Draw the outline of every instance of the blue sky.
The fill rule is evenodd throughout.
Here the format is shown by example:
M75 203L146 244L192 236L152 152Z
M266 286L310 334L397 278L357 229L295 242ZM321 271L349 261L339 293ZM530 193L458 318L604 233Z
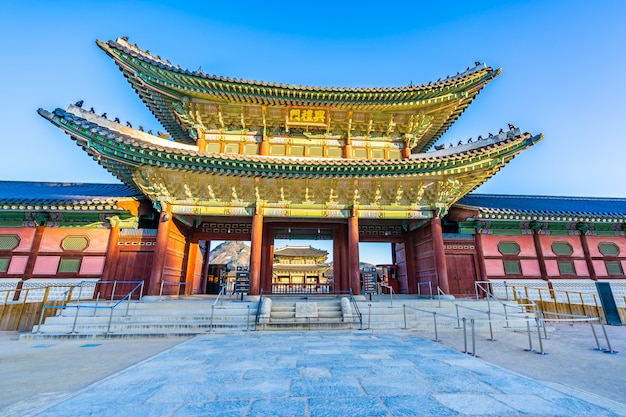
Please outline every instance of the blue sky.
M426 83L464 70L478 60L503 69L502 75L489 84L439 142L449 143L495 132L511 123L528 132L545 134L545 140L516 158L476 191L484 193L624 197L626 139L622 125L626 111L626 0L576 1L484 1L476 2L455 1L337 2L223 2L201 1L166 2L152 1L36 1L6 2L0 17L2 64L0 68L0 117L2 148L0 159L0 179L81 182L116 182L115 178L94 162L64 134L36 114L38 107L50 110L84 99L86 106L155 131L161 128L110 59L95 44L95 39L106 40L128 35L131 42L186 68L236 78L318 86L395 86Z

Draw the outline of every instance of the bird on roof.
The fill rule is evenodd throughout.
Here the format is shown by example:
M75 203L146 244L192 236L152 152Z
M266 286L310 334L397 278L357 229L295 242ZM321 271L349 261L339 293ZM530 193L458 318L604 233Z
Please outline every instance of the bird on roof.
M95 111L93 107L91 107L90 110L91 113L95 113Z
M462 140L459 140L458 144L456 145L458 146L462 145Z
M128 121L127 120L126 125L127 127L132 128L132 124Z
M82 108L83 104L84 104L84 100L80 100L76 102L75 105L76 106L80 108Z
M499 130L499 134L502 134L503 133L503 129L502 128Z
M481 64L481 62L479 61L475 61L475 66L480 66Z
M105 112L100 116L106 118L107 118L107 112Z
M143 126L140 125L139 127L139 131L144 132L144 130Z
M114 122L116 123L120 123L120 121L119 117L115 117Z
M479 135L477 138L478 141L482 140L482 138L483 140L482 135Z
M470 137L467 142L469 144L473 142L473 138L471 137Z
M508 123L508 126L510 130L515 130L516 128L516 126L512 125L514 124Z

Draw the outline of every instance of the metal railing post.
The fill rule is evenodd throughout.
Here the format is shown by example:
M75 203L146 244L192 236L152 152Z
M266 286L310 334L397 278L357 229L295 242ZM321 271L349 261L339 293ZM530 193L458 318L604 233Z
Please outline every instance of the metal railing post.
M37 328L37 334L41 334L40 328L42 323L45 310L46 306L42 306L42 310L40 315L40 319Z
M493 328L491 318L491 312L490 310L487 312L488 316L489 325L490 337L489 341L495 341L494 337L493 336Z
M80 305L77 305L76 308L76 312L74 320L72 329L70 333L75 334L75 329L77 322L78 317L80 308Z
M535 317L537 331L539 344L540 350L539 354L544 355L546 354L544 351L542 339L540 333L541 333L540 320L537 316L536 319Z
M209 332L213 329L213 325L214 313L215 306L214 303L211 307L211 314L210 321Z
M109 317L108 326L106 331L105 334L108 334L110 331L112 319L113 313L113 307L110 307L110 313Z
M475 337L475 320L472 318L470 321L472 333L472 356L476 357Z
M467 320L464 316L462 319L463 324L463 328L464 346L464 352L462 353L467 353L467 331L466 320Z
M249 331L250 314L250 307L248 304L247 309L247 314L246 327L246 331Z
M368 323L367 330L370 330L371 322L371 303L368 303Z
M613 351L613 350L610 343L603 321L600 319L601 326L606 340L608 349L608 350L605 352L614 354L619 352Z
M597 335L594 327L590 316L587 316L589 320L588 321L588 322L590 325L597 347L597 350L601 350L601 349Z
M457 304L455 304L456 311L457 323L457 328L460 328L460 322L459 309L459 305Z
M93 316L94 318L96 315L97 309L99 302L100 296L100 292L98 292L97 295L95 302L95 306L92 317Z
M527 315L525 318L526 319L527 331L529 344L529 348L528 351L532 352L533 350L531 333L530 326L530 319Z
M164 281L161 281L159 297L159 301L162 301L162 295L163 291Z
M435 333L435 337L434 341L437 342L439 342L437 325L437 319L436 317L437 313L435 312L433 312L434 328Z
M507 305L508 304L503 304L504 309L505 321L505 327L508 328L510 327L508 318Z
M111 297L111 303L113 302L116 289L117 281L116 279L113 283L113 285Z
M403 329L407 329L408 328L407 325L406 308L406 305L403 305L403 313L404 321L404 325Z

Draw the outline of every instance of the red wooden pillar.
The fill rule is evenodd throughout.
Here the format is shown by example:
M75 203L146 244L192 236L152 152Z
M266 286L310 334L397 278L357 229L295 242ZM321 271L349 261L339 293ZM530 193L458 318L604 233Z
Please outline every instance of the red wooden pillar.
M449 288L447 266L445 255L445 250L442 231L441 220L439 217L434 217L431 221L431 229L436 270L437 272L437 285L445 294L449 294Z
M533 236L533 241L537 255L539 266L541 277L541 279L547 281L549 280L545 263L545 260L542 247L539 233L539 229L535 228L532 230Z
M36 227L31 248L28 259L26 264L24 273L22 277L22 280L17 283L16 289L19 290L23 287L24 282L32 277L36 261L39 254L41 244L45 230L45 225L40 225ZM13 296L14 301L19 300L20 296L20 291L16 291Z
M118 263L119 253L118 245L120 233L120 229L117 222L112 220L110 232L108 240L106 257L105 264L102 275L102 280L106 281L115 279L116 267Z
M263 239L261 257L262 262L261 275L261 287L264 293L270 293L272 289L273 271L274 241L275 226L268 224L263 227Z
M477 267L480 281L487 281L488 279L485 268L484 252L483 247L482 236L480 233L476 232L474 236L474 239L478 263Z
M358 245L359 241L358 224L358 217L354 211L348 220L348 240L349 284L354 295L360 295L361 291L360 279L359 256L359 249Z
M187 265L186 269L185 280L186 284L184 287L184 294L190 295L198 292L193 290L198 290L200 285L199 280L195 280L196 274L196 270L197 256L199 251L199 247L198 242L191 241L188 245Z
M256 212L252 218L251 244L250 265L250 281L248 295L260 295L261 257L263 238L263 216Z
M333 291L340 291L343 289L342 280L342 260L346 258L342 251L345 244L342 231L344 225L334 225L333 230Z
M169 239L170 230L172 219L168 209L161 212L159 220L156 243L153 261L149 280L147 284L147 288L146 293L149 295L157 295L159 294L167 252L167 248Z
M592 280L597 281L597 277L594 266L592 261L587 238L584 230L580 230L580 238L583 251L585 258L586 263L588 268L590 277Z
M200 289L199 287L200 294L206 294L207 290L207 283L208 273L210 262L210 257L211 243L210 239L205 241L205 246L203 254L203 263L200 281Z

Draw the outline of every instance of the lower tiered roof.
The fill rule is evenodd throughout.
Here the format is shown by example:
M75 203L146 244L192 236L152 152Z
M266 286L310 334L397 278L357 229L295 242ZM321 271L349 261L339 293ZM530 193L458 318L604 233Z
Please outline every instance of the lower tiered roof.
M324 215L346 217L346 210L360 209L365 216L392 216L398 218L422 218L431 216L428 212L445 213L454 202L484 182L519 153L541 140L543 136L524 133L516 128L479 140L454 147L411 156L403 160L326 158L304 158L255 155L221 154L200 151L198 147L160 138L119 124L75 106L70 106L67 110L57 109L51 112L40 109L39 114L68 133L85 151L127 185L143 193L153 200L183 207L213 206L213 209L191 210L196 214L208 214L222 207L263 206L282 210L294 203L311 208L316 206L331 207L335 212L323 211ZM322 212L298 213L305 216L318 216ZM282 213L289 217L296 213Z

